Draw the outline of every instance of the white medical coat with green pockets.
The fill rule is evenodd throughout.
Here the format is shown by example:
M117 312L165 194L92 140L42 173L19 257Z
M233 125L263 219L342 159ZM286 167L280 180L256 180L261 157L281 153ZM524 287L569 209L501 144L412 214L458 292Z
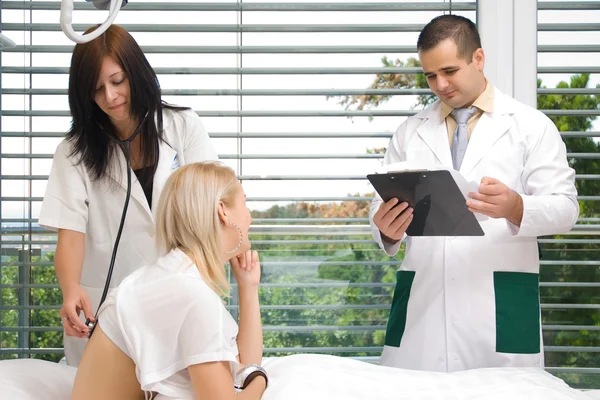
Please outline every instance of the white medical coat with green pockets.
M537 237L565 233L575 225L579 211L575 181L575 171L568 165L565 146L553 122L541 112L518 102L494 89L494 113L484 112L474 129L459 172L469 181L480 182L484 176L496 178L521 195L524 209L520 228L504 219L488 218L480 223L486 235L478 237L405 237L406 251L398 272L381 362L385 366L432 371L452 371L490 367L543 367L543 350L539 293L539 272L540 268ZM440 120L440 100L428 108L405 121L392 136L383 164L413 161L436 168L453 168L445 120ZM372 220L382 201L377 195L371 205L371 224L373 237L388 255L395 255L401 245L383 243L378 229Z

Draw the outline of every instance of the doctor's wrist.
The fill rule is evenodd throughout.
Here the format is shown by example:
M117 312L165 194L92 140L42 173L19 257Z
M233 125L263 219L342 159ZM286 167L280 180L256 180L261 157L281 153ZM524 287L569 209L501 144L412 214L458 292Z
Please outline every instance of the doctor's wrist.
M512 194L514 197L514 205L512 208L512 212L508 217L507 215L507 220L517 227L520 227L522 220L524 211L524 207L523 200L520 194L512 190Z
M82 289L81 288L79 282L66 282L62 284L59 285L63 294L63 296L65 296L72 293L77 292Z
M397 244L400 240L396 240L391 238L387 236L382 232L380 230L380 234L382 241L386 243L386 244L393 245Z

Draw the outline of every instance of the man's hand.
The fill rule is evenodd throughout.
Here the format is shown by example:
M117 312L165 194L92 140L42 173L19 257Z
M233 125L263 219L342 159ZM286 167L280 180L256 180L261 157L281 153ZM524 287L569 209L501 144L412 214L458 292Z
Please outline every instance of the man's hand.
M470 199L466 203L471 212L483 214L493 218L505 218L515 225L520 226L523 214L523 202L521 196L496 179L488 177L483 177L479 189L479 193L469 193Z
M394 244L401 240L402 240L404 234L413 219L413 209L405 202L398 204L398 199L394 198L381 205L377 212L373 217L373 221L380 231L383 240L390 244Z

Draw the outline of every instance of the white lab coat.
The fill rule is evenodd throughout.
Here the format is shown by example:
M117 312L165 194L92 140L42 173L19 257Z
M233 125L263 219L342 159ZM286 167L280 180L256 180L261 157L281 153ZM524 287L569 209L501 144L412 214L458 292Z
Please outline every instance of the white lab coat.
M553 122L539 111L518 102L495 89L493 113L483 113L472 134L460 171L467 180L479 182L485 176L496 178L521 195L524 207L521 226L517 227L506 220L490 218L480 223L486 235L482 237L406 237L406 252L397 275L397 281L381 364L403 368L434 371L453 371L476 368L513 366L518 367L543 366L543 347L541 339L539 296L539 260L537 237L568 232L576 224L579 208L576 198L575 172L567 163L565 146ZM392 137L384 159L384 164L406 161L453 169L445 121L440 118L440 100L404 122ZM383 244L380 233L372 219L383 200L376 196L371 205L371 224L373 237L388 255L396 255L399 245Z
M51 230L67 229L85 233L85 254L80 283L90 297L93 313L97 310L106 279L114 243L119 226L126 194L127 180L126 160L122 152L118 151L119 160L113 160L115 168L111 169L110 178L93 182L83 164L76 165L77 158L69 157L71 146L65 139L57 146L39 218L39 225ZM111 287L116 287L128 275L144 265L155 263L159 255L156 249L154 219L160 194L167 179L173 171L181 165L208 160L218 160L217 155L198 115L191 110L177 111L166 109L163 113L164 142L160 144L158 166L153 180L152 203L151 209L141 186L132 170L132 184L131 197L112 276ZM65 336L65 351L69 365L78 365L86 340Z

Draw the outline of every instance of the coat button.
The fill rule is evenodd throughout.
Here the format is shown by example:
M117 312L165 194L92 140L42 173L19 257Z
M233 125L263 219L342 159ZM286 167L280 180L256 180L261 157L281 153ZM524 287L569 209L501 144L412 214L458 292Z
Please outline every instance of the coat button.
M445 362L445 359L441 357L439 357L438 360L437 360L439 364L441 364Z

